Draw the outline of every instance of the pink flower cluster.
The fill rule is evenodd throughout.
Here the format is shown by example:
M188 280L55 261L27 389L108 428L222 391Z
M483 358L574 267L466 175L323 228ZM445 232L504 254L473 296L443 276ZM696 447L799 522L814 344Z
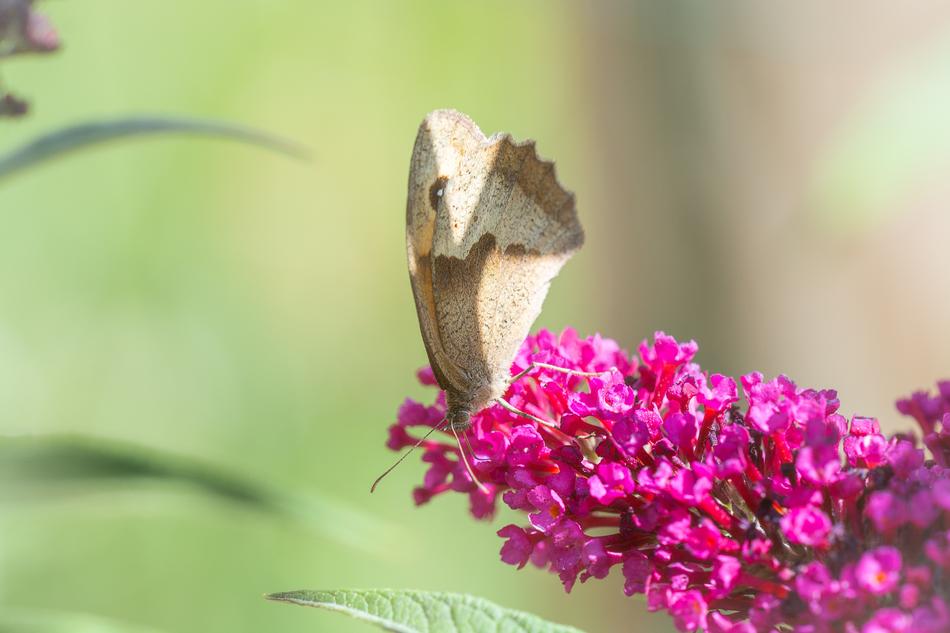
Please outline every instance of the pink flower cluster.
M559 336L543 330L526 340L512 368L512 376L536 361L585 372L606 372L593 379L539 368L511 386L506 398L516 407L555 424L540 425L493 405L472 417L470 461L485 489L479 490L460 461L459 447L448 433L422 444L429 469L414 495L417 505L450 490L468 494L474 517L492 517L498 499L527 515L525 524L502 527L501 560L521 568L529 562L556 573L568 592L578 579L603 578L615 567L624 575L626 595L645 593L650 609L668 611L681 631L739 632L778 631L877 633L907 631L933 633L950 631L950 430L950 382L939 383L938 394L917 393L897 406L919 422L931 460L909 435L883 436L875 418L841 416L835 391L802 389L783 375L769 381L756 372L740 378L745 403L740 405L739 386L731 377L705 374L692 360L698 347L657 332L652 344L641 343L638 358L630 358L613 341L595 336L583 340L570 328ZM438 426L446 411L441 392L432 407L406 400L391 431L388 446L397 451L415 442L408 429ZM435 385L431 370L422 370L419 377L424 384Z

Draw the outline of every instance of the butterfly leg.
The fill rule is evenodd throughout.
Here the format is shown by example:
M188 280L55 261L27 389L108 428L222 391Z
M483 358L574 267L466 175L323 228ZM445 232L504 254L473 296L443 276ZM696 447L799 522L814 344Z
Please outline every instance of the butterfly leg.
M517 408L503 398L497 398L496 402L507 410L521 417L526 418L543 425L555 429L559 428L555 423L545 420Z
M509 384L513 384L528 374L536 368L541 368L568 374L586 377L593 377L607 374L610 370L598 372L584 372L580 371L540 362L533 362L523 370L510 379Z
M458 445L460 458L465 466L466 470L479 490L484 494L490 494L490 492L485 485L481 483L474 471L465 455L459 434L456 428L452 425L451 429L454 435ZM471 451L471 447L469 443L469 447ZM465 441L468 441L467 436Z
M586 377L592 377L607 374L610 370L598 372L584 372L580 371L540 362L532 362L530 365L510 379L508 385L513 384L537 368L541 368L568 374ZM559 427L554 423L540 418L517 408L503 398L497 398L496 402L507 410L521 417L526 418L550 428L558 429Z
M462 437L464 437L465 442L472 457L473 461L486 461L490 460L490 457L482 457L477 454L474 449L470 441L469 437L467 433L463 433Z

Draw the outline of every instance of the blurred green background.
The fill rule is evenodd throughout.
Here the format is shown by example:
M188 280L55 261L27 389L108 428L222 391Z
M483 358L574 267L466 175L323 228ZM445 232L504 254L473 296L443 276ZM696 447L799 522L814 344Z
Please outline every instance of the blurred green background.
M176 488L142 486L52 496L8 491L0 505L0 606L94 614L174 633L217 631L367 631L368 627L329 614L265 603L261 593L301 588L394 587L464 591L593 631L670 631L665 616L647 614L643 598L624 598L618 578L580 585L566 597L555 577L533 569L518 571L497 561L504 512L491 524L470 521L462 498L444 498L414 510L409 492L424 470L411 459L370 496L368 485L394 458L382 445L401 399L424 394L412 375L425 361L405 269L403 223L408 160L418 123L429 110L450 106L470 114L487 133L502 130L537 139L541 154L557 159L560 180L576 192L588 243L554 284L539 325L612 335L630 349L656 328L700 342L700 361L709 371L787 373L803 385L839 388L844 411L880 416L889 430L902 427L891 404L896 397L949 374L950 180L950 7L930 2L800 2L765 6L755 2L401 2L73 0L43 3L66 46L55 56L18 59L2 65L4 80L34 102L28 119L0 124L4 152L47 130L88 119L145 112L198 116L248 124L301 142L314 154L309 164L226 142L176 138L129 141L66 158L0 183L0 430L4 435L74 433L154 447L215 464L262 486L316 496L329 505L319 528Z

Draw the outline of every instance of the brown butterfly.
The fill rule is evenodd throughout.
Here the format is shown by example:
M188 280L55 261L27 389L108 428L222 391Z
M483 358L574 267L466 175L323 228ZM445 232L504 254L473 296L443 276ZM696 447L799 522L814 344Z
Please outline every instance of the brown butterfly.
M516 142L506 133L487 137L468 116L453 110L436 110L425 117L418 131L412 155L409 178L406 229L409 272L425 349L440 387L446 392L447 412L444 422L456 434L470 427L470 416L494 402L541 423L546 422L514 408L502 398L509 385L523 374L512 378L509 371L519 348L539 314L551 281L583 242L584 234L577 217L574 196L558 184L553 163L538 158L533 141Z

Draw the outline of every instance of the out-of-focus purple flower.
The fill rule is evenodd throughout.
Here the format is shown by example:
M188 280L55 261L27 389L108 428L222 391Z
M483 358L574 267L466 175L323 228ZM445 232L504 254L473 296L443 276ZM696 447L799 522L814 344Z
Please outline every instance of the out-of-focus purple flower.
M866 591L874 595L879 595L891 593L899 582L902 564L902 558L900 552L894 547L884 546L863 554L855 569L855 575L859 586Z
M467 493L475 517L489 517L499 498L526 519L500 529L502 561L521 568L529 562L557 574L566 589L619 568L627 595L645 594L649 608L668 611L679 630L744 633L776 631L875 633L883 631L950 632L950 590L944 580L950 573L950 382L939 382L936 396L921 391L898 403L898 408L919 422L931 460L909 434L886 438L875 418L841 416L836 392L801 388L784 375L769 380L754 371L739 378L746 403L740 404L736 380L716 374L708 376L694 363L696 343L681 343L661 332L639 346L639 358L629 358L615 342L598 337L583 339L570 329L558 335L544 330L528 338L515 359L512 376L536 361L584 372L610 372L588 379L540 368L510 387L508 396L520 407L551 421L554 427L537 424L494 405L472 416L470 460L489 493L481 492L463 467L455 440L446 432L422 445L429 470L414 496L419 504L450 491ZM430 406L405 402L390 433L389 446L398 450L441 421L446 411L443 394ZM435 381L430 372L419 372L424 385Z
M809 506L792 508L780 522L782 530L790 542L820 548L828 547L828 538L832 528L832 523L826 514L819 509Z
M35 9L33 0L0 0L0 57L30 52L43 53L55 51L60 47L60 41L57 33L47 17Z
M60 49L60 40L57 32L47 17L35 9L33 0L0 0L0 59L11 56L29 53L49 53ZM30 109L27 101L10 93L0 93L0 117L18 117L23 115Z
M24 31L25 39L34 52L51 52L59 49L61 43L57 32L48 18L44 15L34 10L30 11Z
M887 537L892 536L898 528L908 522L908 512L905 502L896 494L889 491L876 491L870 494L867 504L866 514L873 523L876 531Z
M710 560L723 550L729 551L736 545L724 536L714 522L705 518L700 525L689 529L683 542L683 547L698 560Z
M804 446L798 452L796 460L796 467L801 480L816 486L827 486L837 481L841 468L841 462L836 445L821 445L817 446Z
M698 590L688 590L680 592L672 592L667 601L667 609L674 619L675 624L679 630L685 633L691 633L699 628L706 629L707 606L703 594Z
M916 447L912 442L905 440L898 440L891 443L888 448L885 456L886 460L899 478L906 479L923 464L924 460L923 450Z
M909 614L899 609L893 608L882 608L873 615L860 629L861 633L901 633L910 631L913 623L913 617Z
M697 403L701 405L707 410L711 410L717 412L722 412L738 400L737 389L736 383L732 378L718 374L713 374L709 379L709 387L704 387L697 395Z
M950 531L936 533L926 541L924 545L924 551L928 559L937 567L946 571L950 571Z
M590 496L605 506L609 506L613 501L627 497L634 492L635 486L629 469L621 464L614 462L607 462L599 464L596 468L595 474L588 479Z
M622 571L625 581L624 591L628 596L637 593L645 593L647 588L647 584L653 573L653 566L648 556L637 550L632 550L627 554L622 566Z

